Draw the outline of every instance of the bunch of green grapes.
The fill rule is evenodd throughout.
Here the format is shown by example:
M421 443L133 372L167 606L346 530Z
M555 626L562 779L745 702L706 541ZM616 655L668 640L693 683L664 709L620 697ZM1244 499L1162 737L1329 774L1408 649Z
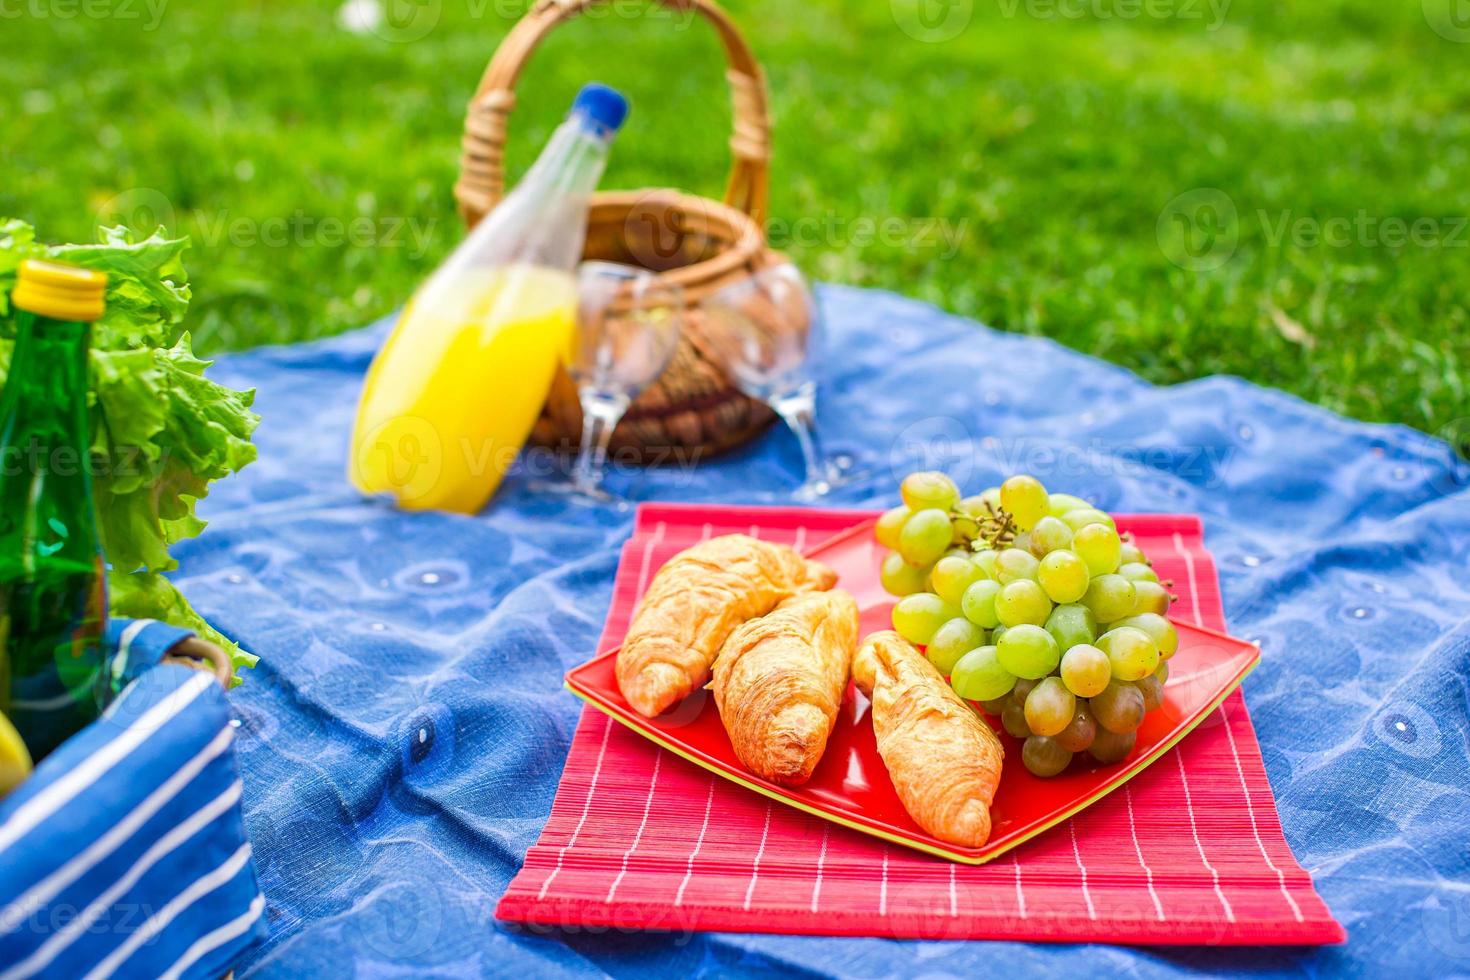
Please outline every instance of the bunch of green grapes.
M1029 771L1043 778L1058 775L1083 751L1100 763L1115 763L1130 755L1146 713L1159 707L1179 635L1166 616L1172 596L1130 535L1119 535L1112 517L1076 496L1049 493L1031 476L1015 476L975 497L964 497L946 474L919 471L901 483L902 505L883 514L875 525L878 542L890 550L880 569L883 588L900 599L891 613L894 629L924 651L962 697L980 703L1013 736L1024 740L1022 759Z

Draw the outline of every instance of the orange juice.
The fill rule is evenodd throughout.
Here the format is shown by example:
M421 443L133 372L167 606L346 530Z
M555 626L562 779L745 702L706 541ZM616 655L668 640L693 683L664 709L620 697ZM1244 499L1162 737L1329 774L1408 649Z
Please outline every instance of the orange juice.
M577 301L575 278L567 271L527 263L487 268L454 268L430 280L404 311L366 378L354 428L350 480L364 493L390 493L405 510L435 509L469 514L479 511L493 494L530 433L547 396L557 363L573 340Z

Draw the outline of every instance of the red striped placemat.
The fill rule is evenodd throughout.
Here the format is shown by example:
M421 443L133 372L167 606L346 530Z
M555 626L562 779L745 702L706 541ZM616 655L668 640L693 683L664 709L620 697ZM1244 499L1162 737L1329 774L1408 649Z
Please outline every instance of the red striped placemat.
M557 926L768 932L824 935L1175 944L1310 944L1340 942L1345 936L1284 841L1251 722L1239 691L1182 743L1119 791L992 864L968 868L863 835L751 793L663 750L590 708L583 713L547 825L496 909L500 919ZM738 531L806 548L872 515L868 511L644 506L624 550L600 651L617 644L652 573L675 552L704 537ZM1197 518L1155 515L1121 519L1181 596L1171 615L1224 630L1217 577Z

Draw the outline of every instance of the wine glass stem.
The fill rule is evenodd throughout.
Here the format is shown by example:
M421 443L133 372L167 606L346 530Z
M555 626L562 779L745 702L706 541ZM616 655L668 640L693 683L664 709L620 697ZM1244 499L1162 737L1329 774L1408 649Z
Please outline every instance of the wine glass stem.
M602 481L609 446L615 427L627 409L628 400L621 397L588 392L583 392L580 399L583 415L583 426L581 444L572 475L573 484L580 490L590 492L598 489Z
M773 399L772 406L795 434L803 455L806 472L806 486L815 487L825 482L828 477L826 461L817 432L815 416L815 395L810 393L799 394Z

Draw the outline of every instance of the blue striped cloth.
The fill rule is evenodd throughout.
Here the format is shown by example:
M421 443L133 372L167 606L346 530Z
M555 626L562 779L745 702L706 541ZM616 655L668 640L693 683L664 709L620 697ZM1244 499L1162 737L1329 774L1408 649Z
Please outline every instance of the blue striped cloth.
M233 749L235 730L225 696L211 673L159 662L166 651L190 633L163 624L144 620L114 622L109 629L114 675L127 685L102 718L52 752L22 785L0 803L0 980L28 977L222 977L248 945L265 935L264 906L241 816L241 783Z

